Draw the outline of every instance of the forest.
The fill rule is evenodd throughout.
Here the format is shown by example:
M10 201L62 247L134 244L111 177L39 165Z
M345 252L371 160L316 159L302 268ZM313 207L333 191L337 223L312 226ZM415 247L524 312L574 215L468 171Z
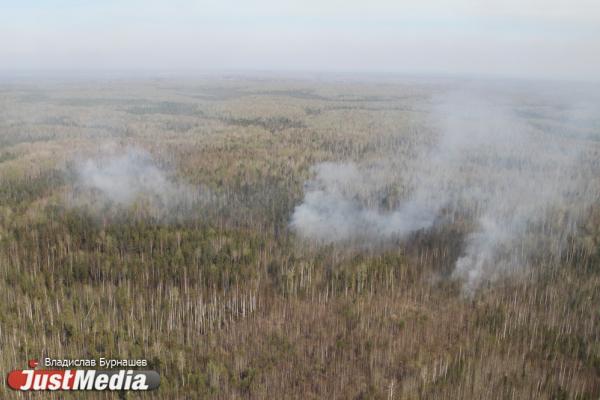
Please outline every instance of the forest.
M600 398L600 104L597 87L519 82L474 82L455 79L380 78L272 78L231 75L225 77L40 80L23 78L0 81L0 366L4 373L25 367L27 359L60 358L144 359L162 376L159 390L139 393L86 393L85 398L346 399L594 399ZM24 394L9 390L3 379L0 398L27 398ZM81 393L48 393L46 398L82 398Z

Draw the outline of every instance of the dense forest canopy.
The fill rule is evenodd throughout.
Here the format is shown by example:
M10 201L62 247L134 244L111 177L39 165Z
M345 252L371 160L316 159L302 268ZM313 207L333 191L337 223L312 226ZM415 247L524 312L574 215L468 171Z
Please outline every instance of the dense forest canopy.
M38 82L25 80L0 81L0 364L6 372L33 358L146 358L162 377L157 391L127 396L145 398L517 398L596 399L600 394L600 115L595 87L439 80L339 80L214 78ZM3 398L21 398L3 386ZM63 392L53 398L78 398Z

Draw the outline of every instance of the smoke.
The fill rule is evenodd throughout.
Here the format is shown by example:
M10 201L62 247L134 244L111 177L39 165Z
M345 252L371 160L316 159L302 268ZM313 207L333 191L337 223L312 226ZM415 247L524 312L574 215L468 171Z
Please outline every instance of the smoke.
M420 190L402 206L391 212L384 210L380 206L389 186L389 174L380 173L385 166L374 165L361 169L354 163L320 163L312 169L316 177L305 185L306 194L303 203L296 207L291 219L291 228L305 238L328 244L332 243L366 239L373 241L389 239L398 236L402 237L417 230L430 227L436 218L436 210L440 205L440 199L435 196L425 197L425 190Z
M134 208L143 208L147 213L161 218L179 216L189 213L196 205L201 204L209 200L211 194L204 188L196 188L192 186L178 181L167 169L160 166L148 152L138 148L128 147L115 154L105 155L80 161L75 164L75 183L70 202L74 206L83 207L96 212L106 212L110 210L124 210Z
M588 185L598 173L598 165L586 154L587 140L595 138L598 116L597 110L584 101L566 105L545 99L486 92L463 91L433 97L429 123L437 134L436 144L409 162L392 157L382 158L378 166L349 163L323 163L313 167L314 178L306 183L304 201L295 208L291 220L291 228L302 239L328 244L359 243L363 245L394 239L405 239L416 232L461 220L468 222L461 255L455 262L453 276L463 281L465 290L470 293L484 282L494 280L508 272L521 269L542 253L558 257L569 234L573 233L584 210L598 198L598 190ZM390 192L390 187L396 188L397 198L391 208L384 205L385 194Z

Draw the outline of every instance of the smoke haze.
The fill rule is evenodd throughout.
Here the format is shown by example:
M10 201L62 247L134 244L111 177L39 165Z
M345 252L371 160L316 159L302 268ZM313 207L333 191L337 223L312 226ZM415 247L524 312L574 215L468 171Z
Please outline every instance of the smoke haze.
M314 178L306 184L304 201L294 209L290 227L303 239L327 244L374 243L396 239L403 240L418 231L426 231L439 224L450 224L457 220L467 221L469 228L463 240L462 255L455 262L453 277L463 280L465 290L471 292L483 282L495 279L507 272L525 267L532 257L546 251L546 257L558 257L569 233L573 232L586 207L599 198L597 193L589 191L587 183L599 173L595 160L585 152L586 140L597 140L598 110L590 102L580 101L565 105L538 99L516 100L515 96L469 89L432 98L429 122L437 134L437 143L431 148L422 151L409 169L393 170L400 162L394 158L382 159L380 168L352 163L322 163L313 168ZM390 210L383 206L385 189L393 181L400 195L399 200ZM544 238L535 241L530 234L534 230Z
M4 2L0 20L0 58L4 61L0 69L21 70L126 70L133 71L164 70L194 71L203 70L221 71L228 70L338 71L517 77L572 80L600 80L600 9L594 0L513 0L500 2L459 0L351 1L319 1L285 2L270 0L247 2L232 0L205 2L146 0L91 2L23 2Z
M162 216L186 213L196 204L208 201L209 197L208 191L203 188L196 188L178 181L155 161L149 153L141 149L129 147L115 154L101 156L78 162L76 168L76 182L72 202L75 206L83 206L94 209L118 208L125 209L138 204L143 204L151 210L154 214Z

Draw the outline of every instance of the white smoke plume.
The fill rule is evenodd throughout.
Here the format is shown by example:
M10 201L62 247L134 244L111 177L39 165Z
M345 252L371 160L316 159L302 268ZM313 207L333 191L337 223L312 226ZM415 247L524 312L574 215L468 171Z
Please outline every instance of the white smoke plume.
M167 169L160 166L154 159L150 153L138 148L129 147L115 153L88 159L76 163L75 173L76 179L74 191L70 200L72 205L99 210L107 210L112 208L125 209L138 205L143 206L151 213L158 217L171 216L186 213L195 205L207 202L210 196L206 188L197 188L177 180Z
M552 103L520 102L509 96L494 96L462 92L435 98L430 121L439 135L436 147L422 153L408 169L389 173L398 160L381 160L384 167L379 169L352 163L324 163L313 167L314 178L306 184L304 201L294 209L290 227L302 238L323 243L369 243L407 237L416 231L429 229L438 224L451 223L454 218L468 219L472 228L466 235L462 256L455 262L454 276L463 280L465 290L471 292L484 282L495 279L507 272L525 266L531 254L549 249L558 254L568 234L573 232L583 210L599 198L597 186L587 185L599 174L597 163L586 156L587 140L597 132L598 110L589 108L589 103L565 106ZM391 210L380 207L381 189L395 181L401 199Z
M315 179L307 183L304 202L295 208L291 221L291 228L305 238L316 240L323 243L332 243L364 239L372 240L387 239L397 236L404 236L409 233L432 225L437 215L436 211L440 206L440 200L434 196L426 198L423 191L416 192L414 196L399 208L391 212L382 210L374 204L369 208L368 203L373 201L372 194L381 192L386 185L386 180L383 175L378 174L377 165L362 170L354 163L320 163L313 168ZM379 203L376 195L375 203Z

